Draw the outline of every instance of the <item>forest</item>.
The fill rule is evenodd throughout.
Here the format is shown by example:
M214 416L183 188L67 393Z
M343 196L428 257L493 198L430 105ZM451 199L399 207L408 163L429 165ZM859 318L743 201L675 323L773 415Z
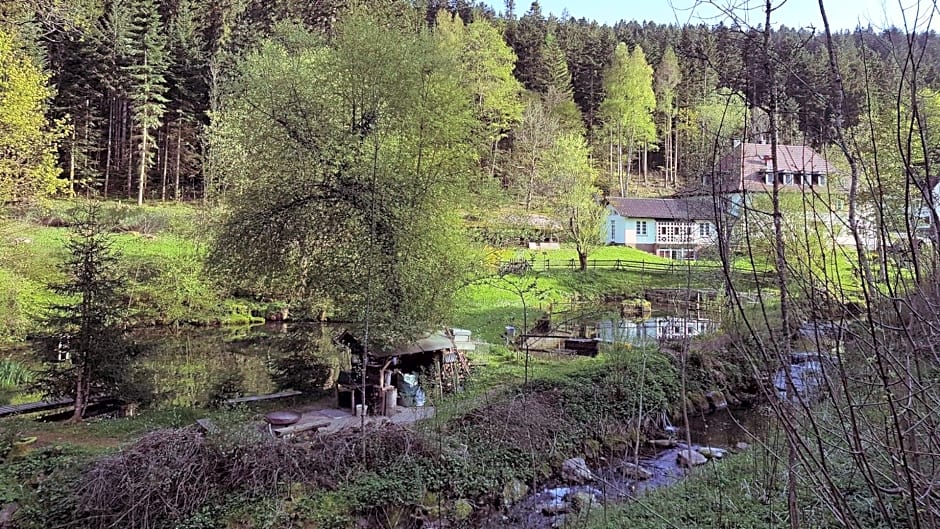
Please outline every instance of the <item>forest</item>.
M222 528L237 527L649 527L932 528L940 526L938 406L940 402L940 206L940 49L930 25L832 30L820 0L821 26L792 28L775 24L773 1L750 10L731 5L723 21L682 26L625 20L609 25L508 2L501 8L459 0L34 0L0 5L0 529L44 527ZM694 258L613 244L617 199L703 199L714 247ZM831 174L799 174L805 192L788 194L775 176L760 196L728 205L718 187L723 157L741 144L770 146L766 172L783 175L778 145L818 152ZM441 332L454 348L415 373L408 414L427 398L430 412L413 427L380 418L369 380L401 402L408 348L434 337ZM286 406L299 416L343 406L346 426L278 437L269 416ZM31 414L29 405L67 404L60 415ZM466 358L457 343L472 334Z

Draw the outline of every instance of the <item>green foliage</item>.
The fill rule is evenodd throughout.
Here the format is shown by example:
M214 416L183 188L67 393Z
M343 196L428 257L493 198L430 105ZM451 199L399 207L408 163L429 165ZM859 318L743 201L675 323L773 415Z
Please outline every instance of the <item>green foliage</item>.
M452 293L467 272L466 245L455 209L467 187L467 176L472 166L472 108L458 81L458 71L450 58L441 56L434 41L423 32L417 33L400 16L378 22L379 13L355 8L338 24L336 38L325 46L317 36L293 26L280 26L279 33L241 63L237 94L216 121L214 151L231 184L230 211L209 258L232 281L252 284L264 294L295 300L329 299L339 311L336 317L363 320L368 312L374 334L380 341L409 336L443 323L452 309Z
M319 358L310 352L300 351L285 357L272 360L269 367L272 372L272 379L279 389L292 389L314 395L322 392L331 372L330 367Z
M6 389L17 386L29 384L33 379L33 373L31 369L16 360L8 359L0 359L0 389Z
M98 205L89 202L77 215L72 227L73 235L66 244L68 255L62 265L62 270L67 278L66 282L52 286L53 290L67 301L52 307L47 324L53 333L41 341L46 350L67 349L71 356L70 366L53 365L45 370L41 386L46 394L54 396L68 395L75 399L75 419L80 420L91 398L116 393L125 374L125 363L133 352L125 340L121 313L123 281L116 273L117 258L113 252L106 226L102 222Z
M549 178L553 183L553 192L550 201L555 219L565 230L567 237L574 245L579 257L581 271L586 270L588 255L602 243L602 230L608 213L600 203L600 191L595 187L596 173L590 164L588 148L581 135L567 134L557 139L546 164Z
M48 78L28 55L24 53L12 35L0 27L0 122L0 203L43 197L53 194L63 186L55 163L55 152L58 136L45 114L52 92L47 85Z
M653 119L653 111L657 105L653 88L653 69L647 62L642 48L638 45L628 52L626 44L620 42L615 50L612 62L604 76L604 86L606 96L600 107L600 113L606 127L615 140L619 153L625 146L628 152L625 162L618 157L618 174L622 177L624 172L629 173L633 158L634 148L656 140L656 129ZM620 183L621 197L626 191L623 179Z

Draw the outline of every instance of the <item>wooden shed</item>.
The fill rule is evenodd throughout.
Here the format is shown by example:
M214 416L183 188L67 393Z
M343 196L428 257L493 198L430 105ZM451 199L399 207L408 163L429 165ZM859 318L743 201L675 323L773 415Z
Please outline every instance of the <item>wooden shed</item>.
M363 404L363 393L368 413L379 415L390 415L395 413L399 405L412 406L423 406L428 394L439 395L458 389L463 377L469 373L469 366L464 353L474 347L469 339L470 332L452 328L447 332L434 332L412 341L384 349L369 351L366 358L365 375L365 392L362 391L362 370L359 365L363 350L362 342L349 331L345 331L334 339L337 343L348 347L353 354L353 369L341 373L336 386L338 407L356 410L356 406Z

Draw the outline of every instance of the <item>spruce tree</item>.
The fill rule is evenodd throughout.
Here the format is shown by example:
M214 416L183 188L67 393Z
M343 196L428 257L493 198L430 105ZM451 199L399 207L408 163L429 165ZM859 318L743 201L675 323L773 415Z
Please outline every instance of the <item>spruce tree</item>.
M117 273L117 258L113 252L108 231L101 218L100 206L89 202L78 214L72 226L72 236L66 244L68 254L61 267L67 279L63 284L53 285L52 289L66 300L52 308L46 324L54 331L42 342L47 352L55 348L68 350L70 358L68 364L54 364L47 369L40 383L45 394L55 397L69 396L74 399L75 409L72 421L80 422L87 407L94 398L114 394L125 375L126 364L131 352L126 341L121 315L123 281Z
M166 73L167 69L166 48L166 40L163 26L155 0L137 0L133 14L134 27L139 38L132 63L127 69L131 83L130 98L132 105L135 131L139 139L137 203L142 206L148 177L147 172L153 162L153 151L156 147L151 143L155 130L161 126L167 101L166 96Z

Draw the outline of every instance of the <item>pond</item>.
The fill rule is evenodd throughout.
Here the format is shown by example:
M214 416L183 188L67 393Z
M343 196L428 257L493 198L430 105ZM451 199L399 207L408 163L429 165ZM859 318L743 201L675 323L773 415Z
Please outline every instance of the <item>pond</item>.
M712 319L700 317L690 317L674 315L656 315L644 320L634 319L609 319L597 321L597 338L606 343L629 343L635 345L649 345L658 343L664 340L680 340L714 332L718 327L718 323Z
M137 329L128 336L140 351L131 364L131 382L137 394L131 396L153 407L200 407L226 398L275 392L295 383L298 377L290 375L310 367L310 363L290 364L300 357L314 358L317 364L330 370L329 379L349 358L332 345L329 332L314 324L291 325L271 324L259 326L232 328L206 328L194 327ZM15 396L5 395L10 401Z

